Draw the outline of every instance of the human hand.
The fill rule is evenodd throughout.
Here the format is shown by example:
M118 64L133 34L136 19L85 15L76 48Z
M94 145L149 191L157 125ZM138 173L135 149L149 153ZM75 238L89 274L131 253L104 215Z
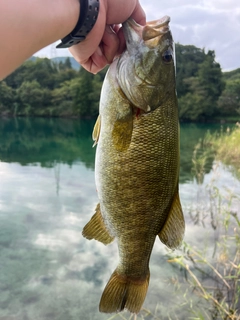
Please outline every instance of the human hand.
M87 36L85 40L76 45L73 46L69 49L72 54L78 63L88 71L95 74L97 73L107 65L111 63L115 57L122 53L125 47L125 40L120 25L130 17L131 17L138 23L142 25L146 24L146 16L138 0L100 0L100 11L96 22L93 28Z

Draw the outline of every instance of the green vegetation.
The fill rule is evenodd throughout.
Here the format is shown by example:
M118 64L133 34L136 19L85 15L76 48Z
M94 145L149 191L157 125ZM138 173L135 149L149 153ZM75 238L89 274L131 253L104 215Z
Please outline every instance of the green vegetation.
M184 296L185 300L184 306L188 308L193 315L192 319L225 319L240 320L240 241L239 194L232 191L230 186L226 187L220 191L217 185L214 177L206 187L207 200L205 196L203 205L199 199L202 192L201 186L203 182L208 161L215 155L216 165L219 166L219 161L230 168L240 180L240 167L239 163L240 155L240 126L237 122L237 126L232 129L228 129L224 132L212 134L208 132L204 139L200 140L193 153L193 170L199 189L197 197L197 203L192 206L189 210L190 217L194 225L201 224L208 230L212 229L212 232L208 232L204 241L204 245L200 244L196 248L184 242L182 253L180 255L169 253L169 262L179 268L185 273L185 277L189 287ZM201 299L199 304L193 304L192 293ZM183 285L178 281L178 289Z
M239 284L240 278L240 222L238 214L235 210L239 201L239 195L235 194L230 190L221 193L217 186L212 183L207 186L207 190L210 204L209 209L199 203L189 211L192 220L194 224L202 224L207 229L212 231L205 234L204 245L200 244L197 248L186 243L183 246L183 252L179 255L169 253L169 262L175 265L176 268L180 268L185 274L186 281L189 286L184 296L185 300L184 306L188 308L194 319L225 319L240 320L240 288ZM192 294L197 296L200 301L198 304L193 304ZM180 288L183 283L179 283Z
M106 71L106 69L95 76L87 72L82 67L78 70L72 67L70 58L54 60L35 58L27 61L3 81L0 82L0 116L33 116L56 117L95 117L98 112L99 98L102 84ZM198 48L192 45L186 45L176 44L177 72L177 89L179 101L179 113L181 121L238 121L240 112L240 69L235 70L223 73L220 64L215 61L215 52L210 50L206 53L204 49Z
M201 188L204 178L206 165L209 159L215 154L216 166L219 166L219 161L233 169L239 179L240 168L239 164L240 152L240 128L239 123L233 130L227 129L225 133L215 134L208 133L205 138L196 145L193 155L193 169L199 188L197 203L189 209L189 215L194 224L201 224L208 230L213 229L212 232L208 232L204 241L204 245L200 244L196 248L186 243L183 246L183 251L180 255L169 253L170 258L169 262L174 264L176 268L181 268L185 274L186 280L189 285L189 288L184 295L185 301L184 305L191 311L194 319L225 319L240 320L240 222L238 208L239 210L239 194L232 191L230 186L222 188L221 192L217 185L214 177L206 187L207 199L204 196L204 204L199 201L200 195L203 191ZM201 303L193 305L192 294L194 293L200 299ZM178 286L183 286L179 282Z
M218 109L218 100L224 88L225 84L222 79L222 72L219 63L215 63L215 55L214 51L208 51L206 55L205 51L192 46L183 46L179 44L176 46L177 68L177 89L179 100L179 111L180 119L189 121L210 120L220 113Z
M239 163L240 155L240 123L237 122L235 125L226 126L224 130L222 126L220 130L214 131L214 128L210 131L206 129L205 137L200 138L194 149L192 159L192 168L188 167L189 172L191 171L193 176L198 184L202 184L206 173L209 173L212 168L214 161L219 161L239 179L240 179L240 161ZM184 143L186 142L186 138L181 140L183 146L181 152L183 155L183 161L185 157L184 150ZM183 128L183 134L184 132L184 126ZM189 157L187 159L189 162Z
M221 69L220 64L215 61L215 52L210 50L206 54L203 49L196 48L195 46L185 46L178 44L176 46L177 68L177 89L179 100L179 112L180 120L185 121L217 121L215 120L231 121L235 122L239 120L240 110L240 69L234 70L230 72L222 72Z
M33 116L56 117L96 117L98 113L98 106L101 86L106 70L104 70L95 76L89 73L82 68L79 70L72 69L70 59L66 57L65 62L54 62L46 58L42 59L38 58L27 61L3 81L0 82L0 115L5 116Z
M231 130L228 128L225 133L222 133L214 139L211 139L213 146L216 151L218 159L222 159L220 160L227 165L231 165L236 167L237 168L240 174L239 158L240 160L240 124L238 123L237 123L235 128Z

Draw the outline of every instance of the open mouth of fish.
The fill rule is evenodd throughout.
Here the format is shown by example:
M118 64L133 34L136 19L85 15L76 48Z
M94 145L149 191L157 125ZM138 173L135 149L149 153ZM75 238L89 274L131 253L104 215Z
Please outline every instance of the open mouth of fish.
M136 32L141 33L142 33L142 38L145 42L146 41L165 34L170 31L169 26L170 18L169 16L165 16L160 19L151 21L149 22L144 26L140 25L137 23L132 19L128 19L123 25L124 29L128 36L128 33L127 28L124 27L124 25L127 25L133 28Z
M157 32L159 32L159 34L164 34L168 32L169 30L169 26L170 18L169 16L165 16L160 19L147 22L147 26L151 27L152 28Z

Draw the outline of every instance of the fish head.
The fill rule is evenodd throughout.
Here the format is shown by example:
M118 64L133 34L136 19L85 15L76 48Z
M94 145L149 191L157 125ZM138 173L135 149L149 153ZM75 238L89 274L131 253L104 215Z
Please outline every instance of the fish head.
M127 20L123 25L123 30L126 41L126 50L119 59L119 68L118 77L121 88L131 102L136 106L145 111L153 110L157 108L161 103L170 93L175 92L175 77L174 54L174 44L171 32L169 28L170 17L166 16L161 19L149 22L144 26L139 25L132 19Z

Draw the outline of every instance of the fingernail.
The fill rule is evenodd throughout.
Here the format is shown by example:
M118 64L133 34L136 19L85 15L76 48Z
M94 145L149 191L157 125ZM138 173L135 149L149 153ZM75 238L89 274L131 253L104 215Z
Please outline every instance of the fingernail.
M111 34L115 34L115 33L111 25L106 25L105 30L107 33Z

